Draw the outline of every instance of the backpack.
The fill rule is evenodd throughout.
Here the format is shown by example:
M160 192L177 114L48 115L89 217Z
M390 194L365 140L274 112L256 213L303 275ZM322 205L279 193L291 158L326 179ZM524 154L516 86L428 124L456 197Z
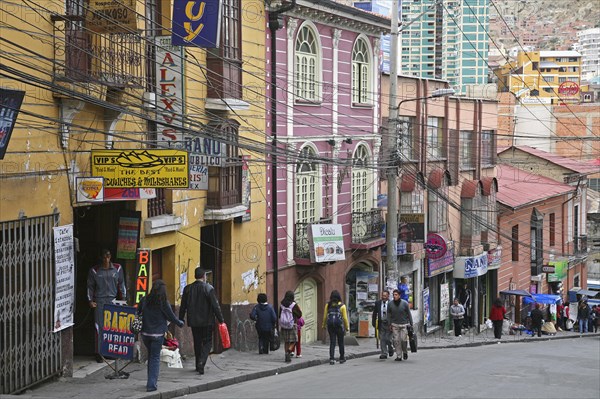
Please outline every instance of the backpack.
M284 329L293 329L294 325L294 317L292 311L293 306L294 307L295 303L292 303L289 307L281 306L281 311L279 321L279 326Z
M343 324L342 316L339 305L334 305L330 303L328 306L327 319L327 326L330 327L334 327L336 328L342 326Z

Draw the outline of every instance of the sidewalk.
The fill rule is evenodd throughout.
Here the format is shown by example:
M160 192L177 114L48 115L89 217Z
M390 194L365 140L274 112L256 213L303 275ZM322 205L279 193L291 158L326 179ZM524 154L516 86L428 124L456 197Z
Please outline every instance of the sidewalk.
M81 378L62 378L39 386L20 395L0 395L1 398L67 398L71 399L97 397L112 398L171 398L193 393L206 391L246 381L329 363L328 350L329 346L320 342L303 345L301 358L293 358L291 363L284 363L284 354L281 349L266 355L230 350L218 355L211 355L206 368L206 374L201 376L195 371L193 358L184 361L184 369L172 369L161 363L158 391L149 393L145 391L146 375L146 364L131 363L124 369L131 374L128 379L109 380L104 377L113 371L107 366ZM576 339L582 337L599 337L600 333L581 334L573 332L560 332L553 336L531 337L527 335L503 335L501 342L493 338L493 332L487 330L480 334L467 334L459 338L439 333L424 337L420 335L419 350L467 347L501 343L524 343L542 340L565 339ZM349 361L356 358L380 355L374 338L357 338L358 345L346 345L346 356ZM408 356L418 356L417 352ZM345 367L336 363L336 367Z

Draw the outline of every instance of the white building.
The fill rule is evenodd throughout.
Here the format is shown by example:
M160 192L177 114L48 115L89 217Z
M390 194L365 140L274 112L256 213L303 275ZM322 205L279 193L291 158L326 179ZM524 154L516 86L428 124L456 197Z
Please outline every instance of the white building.
M583 81L588 81L592 78L600 75L600 28L594 28L580 31L577 34L579 42L579 50L582 55L582 70L581 77Z

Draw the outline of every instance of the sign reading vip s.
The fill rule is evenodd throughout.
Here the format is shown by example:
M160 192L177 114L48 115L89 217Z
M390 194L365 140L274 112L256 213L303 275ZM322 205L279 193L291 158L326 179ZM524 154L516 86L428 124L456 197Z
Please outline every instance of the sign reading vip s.
M193 46L207 48L215 48L219 47L220 35L221 11L221 0L174 0L172 31L172 41L173 45L188 46Z
M179 150L155 149L141 149L137 150L92 150L92 175L104 177L105 188L127 188L131 187L148 188L185 188L189 187L188 162L188 152Z

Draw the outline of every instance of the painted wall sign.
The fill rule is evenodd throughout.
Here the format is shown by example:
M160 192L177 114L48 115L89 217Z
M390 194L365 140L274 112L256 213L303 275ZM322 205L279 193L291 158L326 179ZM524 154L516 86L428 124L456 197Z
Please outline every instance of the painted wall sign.
M580 89L578 84L575 82L571 81L568 81L561 83L558 89L558 93L559 95L570 96L574 96L578 94Z
M172 24L172 41L174 45L199 47L208 48L215 48L219 47L220 36L221 12L221 0L174 0Z
M137 150L92 150L92 175L104 177L105 187L112 188L185 188L189 187L188 162L188 153L180 150L154 149L141 149Z
M137 250L140 230L141 216L141 212L137 212L126 216L120 216L118 226L116 259L135 259Z
M317 263L322 262L328 262L341 260L345 260L345 253L342 228L341 224L311 224L308 228L308 237L309 241L311 262Z
M101 343L100 351L103 356L131 360L133 359L133 350L135 342L135 336L131 329L131 323L135 317L136 308L127 306L122 306L109 304L105 304L103 310L103 323L102 330L100 335Z
M136 0L89 0L85 16L86 20L86 28L98 33L136 33L137 27L137 23Z
M442 236L436 233L428 233L427 237L427 241L424 247L428 258L431 259L436 259L441 258L445 254L447 250L447 246L446 241Z
M68 327L74 325L75 274L74 266L75 262L74 253L73 224L53 228L54 238L55 279L54 319L53 331L56 332Z
M101 177L76 177L76 202L102 202L104 199L104 179Z
M4 89L0 88L0 161L4 158L16 120L22 104L25 93L25 91Z
M150 257L151 253L150 249L138 249L136 256L136 271L135 294L134 300L137 307L142 298L148 294L149 288L149 284L151 273Z
M157 135L159 142L163 143L175 148L181 147L183 138L182 133L184 108L183 67L183 47L172 45L170 36L161 36L156 38L156 44L155 48L156 54L156 117L158 129Z

